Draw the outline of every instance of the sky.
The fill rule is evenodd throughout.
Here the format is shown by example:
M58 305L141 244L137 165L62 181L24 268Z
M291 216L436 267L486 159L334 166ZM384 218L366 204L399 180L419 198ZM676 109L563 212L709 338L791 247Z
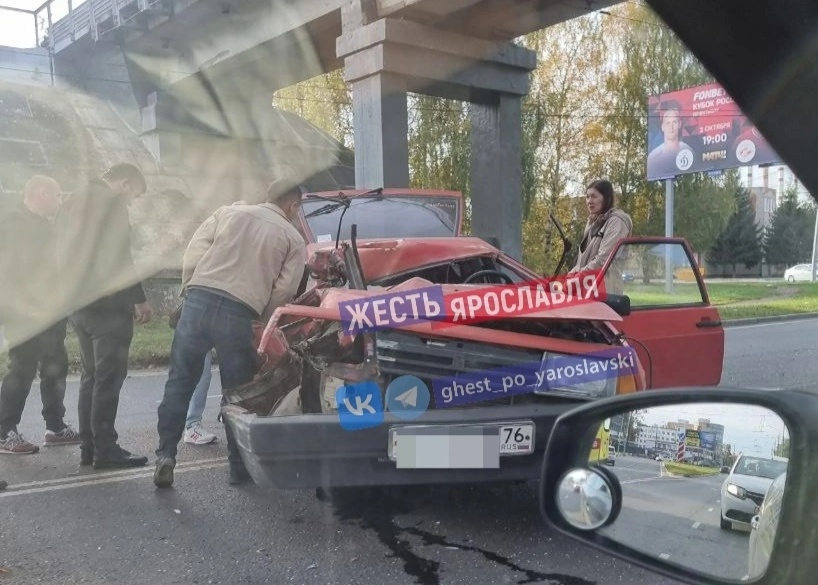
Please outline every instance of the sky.
M46 0L0 0L0 45L24 48L36 47L35 24L35 19L33 15L8 10L7 7L33 11L43 5ZM52 4L52 20L57 20L67 13L67 0L55 0ZM41 35L47 27L47 14L43 10L40 15L44 19L41 26ZM75 8L86 0L73 0L72 4Z
M675 422L680 419L696 424L700 418L708 418L711 423L724 425L725 433L723 443L731 444L733 453L744 452L769 456L776 442L782 436L789 437L784 422L777 414L767 408L738 404L708 403L675 405L648 409L644 416L644 423L663 425L667 422Z

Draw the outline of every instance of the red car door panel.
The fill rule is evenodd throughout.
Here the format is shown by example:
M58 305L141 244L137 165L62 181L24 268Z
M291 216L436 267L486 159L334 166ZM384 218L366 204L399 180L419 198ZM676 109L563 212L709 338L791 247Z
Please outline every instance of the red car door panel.
M688 243L683 238L627 238L620 241L603 268L608 294L626 294L631 300L631 314L623 317L623 321L616 326L634 347L646 371L648 387L654 389L684 386L715 386L720 383L724 353L724 332L717 309L711 305L703 280Z

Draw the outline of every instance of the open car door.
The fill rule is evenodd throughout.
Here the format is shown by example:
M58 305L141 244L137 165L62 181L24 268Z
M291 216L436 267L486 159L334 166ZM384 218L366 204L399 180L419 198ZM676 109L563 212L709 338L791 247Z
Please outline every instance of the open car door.
M648 388L664 388L684 386L714 386L720 384L724 352L724 331L717 309L711 305L705 285L688 243L683 238L639 237L620 240L602 270L608 294L624 294L630 298L631 311L617 326L635 348L645 369Z

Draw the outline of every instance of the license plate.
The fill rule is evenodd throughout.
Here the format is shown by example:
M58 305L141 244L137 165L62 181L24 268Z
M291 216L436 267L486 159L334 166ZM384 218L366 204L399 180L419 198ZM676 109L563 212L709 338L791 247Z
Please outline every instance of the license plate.
M389 431L388 456L391 461L397 461L398 435L402 429L434 428L443 433L450 428L456 429L466 427L480 428L491 427L499 427L499 456L506 456L525 455L534 452L535 426L530 420L521 422L493 423L478 425L413 425L391 427Z

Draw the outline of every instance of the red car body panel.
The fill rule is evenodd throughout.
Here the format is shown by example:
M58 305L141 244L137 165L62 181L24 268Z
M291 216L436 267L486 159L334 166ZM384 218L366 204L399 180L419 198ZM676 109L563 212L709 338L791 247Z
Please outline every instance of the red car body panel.
M679 304L668 307L636 307L615 326L629 339L638 341L633 343L640 360L648 372L648 387L653 389L687 386L717 386L722 376L724 349L724 332L717 309L710 304L709 296L693 256L692 249L688 241L683 238L649 237L633 237L620 240L602 270L607 272L619 249L629 244L673 244L682 246L695 275L702 301L685 305Z

